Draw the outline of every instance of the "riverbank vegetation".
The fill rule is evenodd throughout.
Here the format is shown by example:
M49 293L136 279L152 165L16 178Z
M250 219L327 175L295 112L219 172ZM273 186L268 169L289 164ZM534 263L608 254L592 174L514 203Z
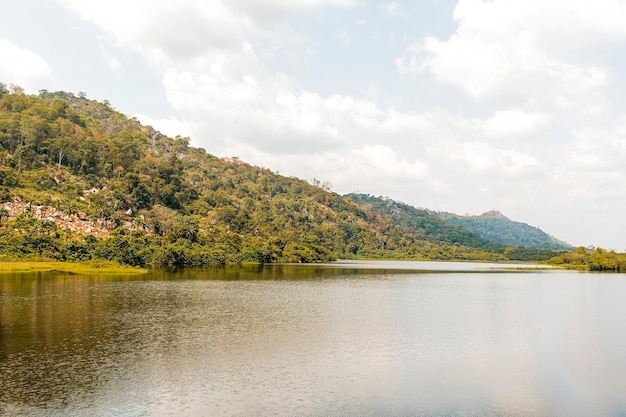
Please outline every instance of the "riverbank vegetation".
M190 266L217 266L247 262L320 262L338 259L370 258L432 260L544 261L564 253L560 251L513 247L486 241L477 233L426 212L404 208L403 216L395 216L372 205L372 201L359 195L342 196L332 191L328 184L314 179L309 182L245 163L236 157L219 158L191 145L188 137L172 138L119 113L107 102L102 103L87 99L84 94L42 91L37 95L27 95L18 87L0 84L0 260L31 259L67 262L107 261L137 267Z
M626 272L626 253L618 253L612 250L606 250L601 248L597 248L592 246L586 247L580 246L575 251L565 252L551 259L550 263L568 268L595 271Z
M115 262L99 261L95 261L83 263L53 261L0 261L0 274L5 273L53 272L65 272L75 274L140 274L148 272L146 269L121 265Z

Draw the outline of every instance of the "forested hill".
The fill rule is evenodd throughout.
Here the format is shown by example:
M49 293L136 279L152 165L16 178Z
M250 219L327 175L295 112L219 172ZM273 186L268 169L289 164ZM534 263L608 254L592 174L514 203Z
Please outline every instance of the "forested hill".
M440 243L457 244L490 250L499 249L500 245L492 243L482 238L475 232L469 230L460 225L455 225L447 221L427 210L418 208L383 197L377 197L366 194L359 194L354 193L345 195L361 206L390 221L404 232L412 234L422 239Z
M439 213L440 218L448 222L460 226L477 233L486 240L507 246L560 250L572 250L572 246L544 232L540 229L529 225L511 220L498 211L493 210L478 216L461 216L450 213Z
M0 259L110 260L132 265L218 265L241 262L313 262L339 258L376 257L423 259L464 259L507 260L503 250L473 234L426 215L424 223L402 223L373 208L368 202L341 196L329 190L296 178L281 176L267 169L250 165L236 158L218 158L190 145L187 137L170 138L119 113L106 102L102 103L87 99L84 94L41 91L39 95L27 95L17 87L8 88L0 82Z

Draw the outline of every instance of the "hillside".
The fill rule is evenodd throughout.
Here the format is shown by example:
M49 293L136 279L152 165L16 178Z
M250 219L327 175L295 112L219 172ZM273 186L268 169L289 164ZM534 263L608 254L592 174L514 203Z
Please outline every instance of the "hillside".
M281 176L267 169L250 165L236 158L219 158L189 145L189 138L170 138L119 113L106 102L101 103L68 93L43 91L38 95L26 95L19 89L8 89L0 82L0 259L110 260L129 265L178 266L220 265L243 262L312 262L343 258L372 257L378 258L507 260L502 248L428 213L395 203L385 203L398 212L398 216L390 216L364 199L345 197L300 179Z
M508 218L498 211L490 211L477 216L462 216L450 213L438 213L441 219L452 224L464 227L468 230L475 232L483 239L506 246L517 247L524 247L541 249L564 250L570 250L574 248L565 242L561 241L537 228L524 223L513 221Z
M358 204L362 207L388 220L406 233L410 233L422 239L437 243L457 244L489 250L499 249L499 245L495 245L482 238L476 233L467 229L461 225L455 225L426 210L417 208L383 197L375 197L370 195L352 193L345 196Z

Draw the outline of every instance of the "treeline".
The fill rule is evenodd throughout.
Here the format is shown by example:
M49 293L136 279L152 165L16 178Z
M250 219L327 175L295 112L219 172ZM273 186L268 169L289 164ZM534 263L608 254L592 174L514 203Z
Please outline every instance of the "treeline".
M209 244L188 233L194 233L194 225L189 228L184 226L165 235L159 235L138 230L130 232L122 227L112 230L109 238L98 239L91 235L74 235L58 227L54 222L35 219L28 213L23 213L14 220L6 223L0 229L0 253L5 260L22 260L26 259L72 261L86 261L100 259L114 261L125 265L162 267L169 266L220 266L230 263L246 261L265 262L279 261L286 262L317 262L331 259L327 250L313 246L304 246L275 239L259 245L255 245L236 237L216 243Z
M27 258L66 260L107 259L130 265L183 266L216 265L244 262L318 262L341 258L367 257L446 260L451 259L508 260L503 247L497 247L473 233L434 218L426 212L411 212L410 206L396 206L405 216L389 216L381 209L360 198L346 198L314 183L278 175L266 169L249 165L236 158L218 158L201 149L189 146L189 138L170 138L119 113L108 104L87 99L84 94L42 91L37 95L27 95L18 87L8 88L0 82L0 256L6 259ZM57 220L37 217L38 207L51 207L71 219L76 217L106 226L107 233L99 234L90 230L72 231ZM12 212L18 201L29 208L20 214Z
M574 251L561 254L551 259L550 263L571 268L582 269L593 271L601 271L626 272L626 253L616 253L615 251L598 248L592 246L586 247L581 246Z

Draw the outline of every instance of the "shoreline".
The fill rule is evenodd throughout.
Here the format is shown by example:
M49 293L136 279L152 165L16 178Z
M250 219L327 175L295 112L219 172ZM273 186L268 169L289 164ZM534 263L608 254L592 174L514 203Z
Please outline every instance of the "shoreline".
M136 267L128 266L110 262L85 262L47 261L0 261L0 274L13 273L50 272L61 272L77 274L141 274L149 272L148 270Z

